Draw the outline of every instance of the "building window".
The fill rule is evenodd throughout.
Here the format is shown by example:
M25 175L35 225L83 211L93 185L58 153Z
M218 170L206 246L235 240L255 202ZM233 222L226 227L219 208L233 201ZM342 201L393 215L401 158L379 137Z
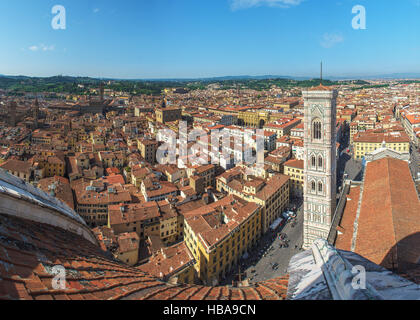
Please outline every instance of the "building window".
M323 160L322 156L319 156L318 161L318 166L319 168L323 168Z
M312 156L311 161L312 167L316 167L316 160L315 156Z
M322 193L323 191L323 185L320 181L318 184L318 191Z
M312 181L311 185L313 193L314 192L316 191L316 185L314 181Z
M321 127L322 129L321 121L318 119L314 121L312 127L313 135L313 139L316 140L320 140L321 138Z

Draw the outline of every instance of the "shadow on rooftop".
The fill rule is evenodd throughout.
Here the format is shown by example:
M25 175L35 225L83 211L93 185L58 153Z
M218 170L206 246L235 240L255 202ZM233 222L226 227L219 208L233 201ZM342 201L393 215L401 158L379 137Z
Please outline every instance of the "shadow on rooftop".
M420 284L420 232L417 232L402 239L389 250L383 259L380 265L389 270L402 276L415 283Z

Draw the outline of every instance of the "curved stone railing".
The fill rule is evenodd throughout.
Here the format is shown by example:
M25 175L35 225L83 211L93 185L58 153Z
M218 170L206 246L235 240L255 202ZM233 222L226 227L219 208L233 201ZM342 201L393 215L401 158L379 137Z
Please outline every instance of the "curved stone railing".
M366 281L366 285L364 289L358 288L352 283L355 276L352 272L353 266L349 261L342 257L338 251L334 247L330 246L326 240L318 239L320 240L315 241L312 247L312 252L316 263L321 269L327 283L329 289L334 300L381 300L385 299Z
M10 215L37 222L52 225L82 236L92 243L97 244L97 240L82 218L73 210L61 201L51 196L45 192L22 180L0 169L0 214Z

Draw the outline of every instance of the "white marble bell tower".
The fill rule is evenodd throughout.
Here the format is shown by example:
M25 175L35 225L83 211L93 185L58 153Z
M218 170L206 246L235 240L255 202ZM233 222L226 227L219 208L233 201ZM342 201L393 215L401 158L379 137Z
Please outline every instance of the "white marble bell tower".
M304 100L304 193L304 237L303 248L306 249L310 248L313 242L318 239L327 239L329 232L336 205L336 100L338 94L336 90L332 90L324 86L319 86L302 92Z

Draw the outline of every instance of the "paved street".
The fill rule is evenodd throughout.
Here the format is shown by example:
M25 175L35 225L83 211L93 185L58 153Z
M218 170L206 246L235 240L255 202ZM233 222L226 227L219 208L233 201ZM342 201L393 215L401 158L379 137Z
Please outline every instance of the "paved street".
M413 144L415 143L410 142L410 147L411 153L410 151L411 156L410 163L410 169L414 178L416 179L419 171L420 156L420 150Z
M342 185L344 174L347 174L347 178L351 180L361 180L362 176L362 165L361 161L358 161L353 158L353 151L351 146L349 146L349 133L347 132L341 141L341 145L339 158L337 168L337 187ZM349 152L346 151L349 149Z
M254 251L249 253L249 258L242 263L241 271L243 274L242 280L245 280L244 275L251 283L255 282L267 280L286 274L288 265L290 260L295 254L299 253L303 242L303 212L302 199L299 204L294 204L298 207L297 214L296 223L294 227L292 227L293 222L291 221L278 229L276 233L269 232L260 240L260 244ZM282 240L280 240L278 235L282 233L287 235L286 239L288 243L288 248L280 247ZM230 275L224 282L224 284L231 284L235 277L235 275ZM274 270L271 265L277 263L278 267Z
M267 248L265 252L262 247L259 252L254 254L257 255L266 253L258 262L255 266L249 266L246 270L247 277L251 283L270 279L281 276L287 273L287 269L291 258L296 254L299 253L303 242L303 207L301 206L298 210L298 214L296 220L296 226L292 228L292 221L289 222L281 229L276 233L278 234L282 233L287 235L288 247L284 247L280 248L281 241L277 235L273 243L270 238L263 242ZM272 266L277 263L278 265L277 270L273 270Z

